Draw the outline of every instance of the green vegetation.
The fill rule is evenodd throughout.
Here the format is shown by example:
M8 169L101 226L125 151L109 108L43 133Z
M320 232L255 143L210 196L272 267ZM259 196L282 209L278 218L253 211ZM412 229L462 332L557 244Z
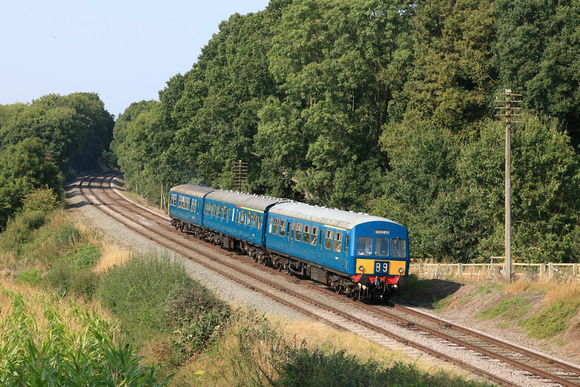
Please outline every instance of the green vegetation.
M205 47L190 71L170 78L158 101L134 102L116 121L112 148L130 186L156 202L175 184L197 182L224 189L236 188L232 164L240 159L248 162L247 190L388 217L409 228L413 257L459 262L472 262L503 254L504 182L504 123L494 122L497 93L509 88L523 95L523 115L512 128L512 231L513 253L529 262L578 262L580 241L580 172L577 146L580 142L579 31L580 6L569 2L509 1L502 0L409 2L366 0L339 2L328 0L273 0L264 11L245 15L231 15Z
M0 314L0 358L2 362L0 369L0 383L4 386L23 386L34 385L53 386L76 385L155 386L155 372L153 368L140 366L141 357L136 356L131 345L121 336L119 327L102 318L102 311L71 299L62 299L33 288L15 288L7 284L0 284L0 297L2 314Z
M466 385L463 379L442 371L425 370L401 356L353 336L346 345L344 336L331 341L325 337L340 334L330 329L312 335L313 330L323 329L323 325L296 326L296 332L285 332L285 328L251 312L235 310L188 276L183 266L167 257L137 256L130 258L102 246L95 233L70 220L64 211L57 209L47 213L33 209L18 213L0 237L0 272L3 276L0 286L0 339L4 343L0 348L0 384L10 386L43 384L48 386L97 384L134 386L191 385L193 379L202 385L307 385L307 380L338 379L341 385L377 383L384 384L395 379L403 384L426 385ZM355 349L362 346L360 356ZM305 362L310 367L303 370Z
M467 382L463 380L451 380L446 376L425 374L410 364L396 363L388 368L375 361L362 361L354 356L349 356L344 351L340 351L327 353L320 350L294 349L288 351L283 360L277 364L279 376L273 381L272 385L282 387L323 386L337 386L354 387L364 385L415 386L475 386L481 384L474 382Z
M76 177L76 171L93 169L103 162L102 156L108 152L115 120L105 109L97 94L91 93L75 93L67 96L51 95L44 96L28 104L0 105L0 231L5 228L9 219L25 204L40 210L53 206L57 202L63 199L63 176L68 178ZM53 194L36 192L39 189L51 190ZM37 196L26 196L35 192Z
M473 317L490 320L499 317L503 319L516 319L521 317L529 308L529 302L524 295L516 295L516 296L501 300L497 305L491 308L480 311Z
M576 316L580 307L580 300L557 300L554 304L531 316L522 322L522 326L527 330L530 337L541 339L546 339L551 338L560 333L570 326L570 319L575 316Z

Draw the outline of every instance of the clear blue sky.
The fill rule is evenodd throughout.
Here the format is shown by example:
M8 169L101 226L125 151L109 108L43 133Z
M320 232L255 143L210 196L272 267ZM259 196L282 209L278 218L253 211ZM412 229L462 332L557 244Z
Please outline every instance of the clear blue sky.
M158 92L174 74L187 72L196 61L202 49L219 29L219 24L235 13L244 14L265 10L269 0L45 0L2 0L0 10L0 104L27 103L49 93L64 95L76 92L97 92L110 113L118 116L134 101L158 99Z

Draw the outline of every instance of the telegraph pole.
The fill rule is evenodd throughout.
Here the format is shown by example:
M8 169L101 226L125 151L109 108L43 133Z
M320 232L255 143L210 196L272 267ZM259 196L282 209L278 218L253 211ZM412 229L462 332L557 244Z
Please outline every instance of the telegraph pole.
M518 117L521 115L513 113L517 110L521 110L521 107L514 106L521 103L522 94L514 94L511 89L505 89L503 93L497 93L504 96L504 100L499 102L503 102L503 106L497 109L505 110L503 114L499 114L500 117L505 117L505 199L505 277L507 282L511 284L512 274L511 238L511 123L519 121L513 121L512 117Z

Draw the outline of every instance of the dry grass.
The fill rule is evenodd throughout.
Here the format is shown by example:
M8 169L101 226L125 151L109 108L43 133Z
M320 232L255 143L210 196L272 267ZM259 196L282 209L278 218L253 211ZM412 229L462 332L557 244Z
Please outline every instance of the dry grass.
M121 247L116 245L108 244L101 244L101 258L94 268L94 271L99 272L103 272L107 270L107 269L116 265L123 265L127 262L132 258L132 251Z
M540 281L535 282L517 281L511 284L507 285L505 289L506 293L537 292L545 293L545 299L549 305L552 305L558 301L574 301L580 299L580 283L574 280L569 280L566 282Z

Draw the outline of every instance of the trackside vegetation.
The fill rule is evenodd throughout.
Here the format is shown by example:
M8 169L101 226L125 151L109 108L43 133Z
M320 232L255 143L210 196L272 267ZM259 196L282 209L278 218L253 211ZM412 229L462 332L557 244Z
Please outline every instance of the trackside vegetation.
M32 209L19 213L0 236L0 384L8 386L46 385L51 386L76 385L147 386L232 385L277 386L312 385L313 381L328 381L329 385L391 384L426 386L483 385L446 372L430 369L385 349L378 348L365 341L318 326L288 325L229 305L189 276L179 261L163 256L142 256L103 245L96 232L74 221L68 213L57 207L47 212ZM314 337L305 337L305 332L321 331Z

